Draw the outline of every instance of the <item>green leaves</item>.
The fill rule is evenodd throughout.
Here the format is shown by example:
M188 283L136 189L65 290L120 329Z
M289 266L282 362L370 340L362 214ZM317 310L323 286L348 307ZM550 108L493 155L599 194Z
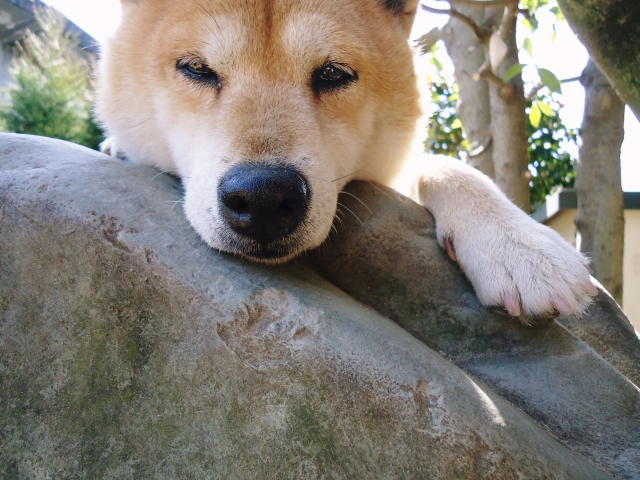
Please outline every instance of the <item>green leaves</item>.
M533 104L532 104L529 115L529 120L531 124L534 128L538 128L542 117L542 113L540 108L539 107L537 102Z
M528 135L529 169L532 174L530 185L531 204L534 209L545 201L546 196L561 186L570 187L574 185L575 173L574 168L575 160L566 150L566 144L576 144L578 131L569 129L563 124L559 114L560 106L551 93L545 90L538 99L528 102L529 121L527 128ZM425 150L434 154L442 154L463 159L473 147L465 137L463 125L457 116L455 108L459 95L455 84L449 85L443 82L430 84L433 103L440 108L431 116L429 123L428 138L425 142Z
M533 14L532 16L528 17L522 17L521 22L530 32L534 33L533 32L538 29L539 23Z
M516 76L522 73L523 69L524 69L525 65L519 63L515 63L517 64L512 65L505 73L502 80L505 82L509 81Z
M554 73L546 69L537 67L537 69L541 84L547 87L551 92L560 93L562 92L561 82ZM502 79L504 82L508 82L517 75L521 74L526 65L518 63L516 63L509 68L505 73Z
M554 117L554 112L550 105L539 100L536 100L532 102L529 115L529 120L531 124L534 128L539 128L542 118L543 114L548 117Z
M526 36L522 43L521 49L525 50L529 55L529 56L533 56L533 44L530 38Z
M553 117L554 113L550 105L539 100L538 99L535 103L543 114L549 117Z
M573 187L575 178L575 165L576 161L567 151L567 144L577 144L577 130L568 128L563 124L559 114L560 106L553 98L551 94L546 93L539 99L530 104L532 111L535 105L542 113L539 124L535 126L530 122L528 126L530 169L533 177L530 183L530 191L532 210L544 203L546 196L561 187Z
M562 12L558 6L555 6L550 9L550 10L556 17L558 22L559 21L562 22L566 21L566 20Z
M54 11L38 9L36 16L41 28L41 33L37 34L29 32L17 47L18 53L11 65L12 83L5 91L7 102L3 101L0 107L0 123L5 131L46 136L71 141L96 149L103 136L92 116L93 101L90 85L90 69L88 63L77 54L78 40L65 32L66 19Z
M551 92L561 93L562 89L560 80L550 71L546 69L542 68L538 68L538 73L540 77L541 82L544 86L548 87Z
M438 110L430 117L428 125L428 139L424 142L425 150L433 154L441 154L458 158L464 157L469 147L469 142L465 137L462 123L456 113L456 105L459 99L459 96L457 84L449 85L446 82L430 84L431 97L434 104L438 106Z

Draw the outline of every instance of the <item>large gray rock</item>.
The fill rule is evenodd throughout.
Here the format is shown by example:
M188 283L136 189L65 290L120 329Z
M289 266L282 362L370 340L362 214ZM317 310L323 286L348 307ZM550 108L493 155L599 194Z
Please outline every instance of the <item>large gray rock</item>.
M613 367L561 327L554 326L543 333L485 313L455 266L437 260L432 277L440 290L420 303L422 292L412 283L396 284L398 268L410 252L388 251L399 260L370 282L394 284L386 301L374 296L371 305L393 317L416 337L328 282L301 261L279 268L257 266L208 249L190 227L177 206L182 194L178 181L149 168L133 166L64 142L24 136L0 135L0 477L10 478L610 478L601 468L620 478L632 478L638 473L638 390ZM426 240L427 251L411 255L420 275L411 281L426 277L426 263L436 257L428 214L415 215L406 202L389 200L401 219L399 225ZM332 263L344 261L345 234L338 244L322 255L323 275L337 274ZM547 398L529 414L545 413L551 421L542 426L499 395L526 406ZM361 259L384 243L390 227L380 227L378 243L365 232L345 232L368 238ZM498 393L427 347L425 342L492 385ZM360 279L355 263L345 263L340 278ZM394 304L412 298L406 319ZM611 451L616 434L626 444L615 456ZM599 408L581 411L584 394ZM461 299L447 308L446 298ZM576 361L582 360L583 369L576 374ZM609 411L598 410L608 401Z
M394 192L365 184L352 184L347 195L341 196L340 203L345 206L338 241L332 241L332 249L319 249L314 259L315 266L325 277L354 297L394 320L430 347L440 352L465 371L484 381L499 394L516 405L550 431L556 438L621 478L640 478L640 396L637 386L623 376L620 371L637 381L640 364L640 343L630 322L606 292L602 290L583 319L565 318L560 320L591 344L592 348L557 323L539 325L534 329L524 326L517 320L495 314L481 306L468 280L436 243L434 220L422 207ZM621 370L616 370L602 355Z

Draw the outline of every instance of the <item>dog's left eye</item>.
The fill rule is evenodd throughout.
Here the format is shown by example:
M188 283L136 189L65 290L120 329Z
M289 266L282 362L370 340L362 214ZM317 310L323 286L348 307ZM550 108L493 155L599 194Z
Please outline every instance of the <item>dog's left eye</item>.
M347 87L351 83L358 79L358 74L347 66L333 63L329 63L324 65L316 70L313 74L312 81L314 91L318 95L328 92Z
M203 62L199 60L191 59L180 59L177 63L176 68L187 78L200 82L204 82L212 84L218 89L222 89L222 83L217 73L214 71Z

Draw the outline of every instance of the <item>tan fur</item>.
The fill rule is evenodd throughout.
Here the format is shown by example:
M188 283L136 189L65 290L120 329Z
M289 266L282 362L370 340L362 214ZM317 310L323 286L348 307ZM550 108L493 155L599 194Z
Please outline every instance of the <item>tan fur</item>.
M114 154L119 151L133 162L154 166L182 177L186 191L185 211L194 228L212 247L246 256L246 242L228 230L218 215L216 188L221 177L237 163L281 159L297 166L308 179L313 193L308 220L276 264L322 243L329 233L335 212L338 192L353 178L391 184L397 179L412 146L420 110L417 83L407 39L418 1L396 2L393 8L385 8L381 0L123 0L123 21L115 37L107 45L100 66L98 113L111 137L104 148ZM498 237L504 223L523 221L519 214L503 205L509 202L487 181L465 167L455 177L459 188L474 187L470 194L449 193L449 201L460 213L452 215L465 226L443 222L460 258L483 258L475 268L489 268L501 260L483 242L510 241ZM489 294L485 286L473 284L485 304L512 304L510 296L517 296L526 315L546 314L558 308L558 302L548 296L528 302L522 285L509 285L509 272L496 280ZM357 71L358 81L342 91L322 96L315 95L310 86L310 74L328 59L342 63ZM451 215L450 208L430 199L441 198L440 192L451 192L437 170L422 167L421 182L406 187L431 208L440 226L440 215ZM176 69L176 60L187 55L197 56L215 69L224 84L220 91L190 84ZM474 231L474 215L460 199L468 194L507 215L487 218L487 236L474 247L458 238L459 232ZM584 260L574 251L568 276L559 271L549 284L551 289L564 282L583 284L588 281ZM583 287L567 288L564 300L578 313L589 303ZM456 171L462 165L440 160ZM475 272L467 272L473 281Z

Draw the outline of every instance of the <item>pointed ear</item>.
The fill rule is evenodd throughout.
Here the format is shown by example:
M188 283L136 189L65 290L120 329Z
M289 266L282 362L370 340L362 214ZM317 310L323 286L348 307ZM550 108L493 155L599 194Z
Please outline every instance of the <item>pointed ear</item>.
M409 35L418 9L420 4L420 0L379 0L387 10L396 16L403 30Z

